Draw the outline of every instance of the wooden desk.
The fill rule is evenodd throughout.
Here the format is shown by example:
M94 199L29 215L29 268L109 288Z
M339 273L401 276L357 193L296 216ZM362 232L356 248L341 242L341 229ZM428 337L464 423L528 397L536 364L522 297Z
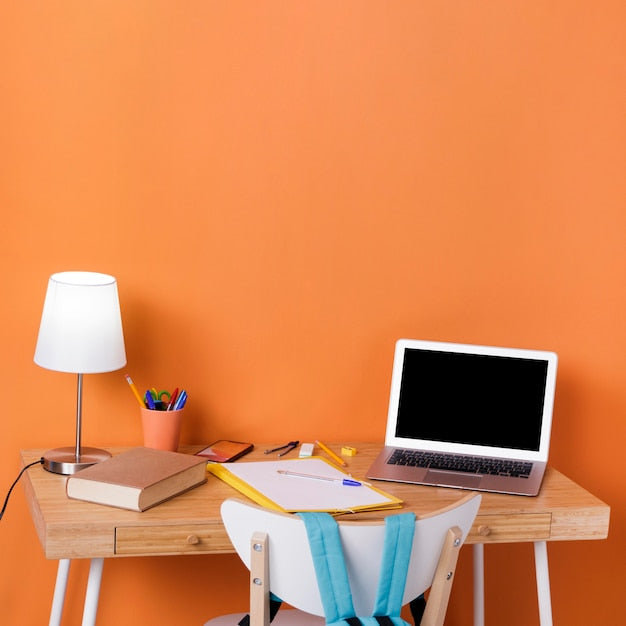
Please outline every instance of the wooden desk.
M239 495L234 489L210 474L207 483L143 513L135 512L68 499L65 494L65 477L47 472L39 465L25 472L24 483L28 505L46 558L60 560L50 624L60 624L70 559L87 558L92 560L83 620L83 625L95 623L103 559L129 556L234 553L221 521L219 509L223 499ZM553 468L548 468L540 493L535 497L483 493L482 505L466 543L474 544L474 624L478 626L484 623L483 546L490 543L534 542L541 626L552 624L546 541L604 539L608 534L610 507ZM458 490L375 481L379 487L403 499L406 509L422 514L456 501L462 494ZM346 457L348 469L356 477L363 477L382 444L343 442L356 448L358 452L354 457ZM262 451L276 444L257 444L255 450L242 460L247 461L268 459ZM43 449L21 451L22 466L42 457ZM381 512L351 514L351 519L371 519L384 516ZM187 446L180 451L193 453L201 447ZM113 455L127 448L110 448Z

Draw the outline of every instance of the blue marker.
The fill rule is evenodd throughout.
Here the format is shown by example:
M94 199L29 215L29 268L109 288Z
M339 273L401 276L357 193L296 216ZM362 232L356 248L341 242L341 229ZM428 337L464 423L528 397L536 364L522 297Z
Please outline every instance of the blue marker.
M151 410L155 410L155 404L154 400L150 391L149 390L145 392L145 401L147 405L147 407Z

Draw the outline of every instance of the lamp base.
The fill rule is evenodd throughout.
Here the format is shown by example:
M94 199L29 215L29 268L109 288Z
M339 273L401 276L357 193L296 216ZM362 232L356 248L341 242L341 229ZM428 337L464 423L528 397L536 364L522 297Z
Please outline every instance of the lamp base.
M46 451L43 457L44 459L43 468L50 472L59 474L70 475L75 473L82 469L110 458L111 454L105 450L91 447L82 447L80 455L77 460L76 449L73 447L62 447Z

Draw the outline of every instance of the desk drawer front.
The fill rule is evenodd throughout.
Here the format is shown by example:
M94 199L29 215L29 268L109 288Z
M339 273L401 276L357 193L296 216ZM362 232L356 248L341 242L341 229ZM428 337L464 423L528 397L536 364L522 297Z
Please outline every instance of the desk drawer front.
M467 538L467 543L487 543L548 540L550 536L551 520L551 513L536 514L492 515L477 515L473 526Z
M117 527L115 535L115 555L155 555L232 552L234 551L224 529L216 525L193 524L181 526L163 525L157 526Z

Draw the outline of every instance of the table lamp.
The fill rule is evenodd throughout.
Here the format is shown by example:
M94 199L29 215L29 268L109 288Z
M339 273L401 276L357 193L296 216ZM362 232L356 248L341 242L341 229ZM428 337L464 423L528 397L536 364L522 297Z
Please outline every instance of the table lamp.
M60 474L71 474L110 457L109 452L97 448L81 447L82 401L83 374L102 373L118 370L126 365L126 357L116 279L112 276L92 272L73 271L53 274L49 279L34 358L35 364L50 370L77 374L76 446L58 448L45 452L43 465L46 470Z

